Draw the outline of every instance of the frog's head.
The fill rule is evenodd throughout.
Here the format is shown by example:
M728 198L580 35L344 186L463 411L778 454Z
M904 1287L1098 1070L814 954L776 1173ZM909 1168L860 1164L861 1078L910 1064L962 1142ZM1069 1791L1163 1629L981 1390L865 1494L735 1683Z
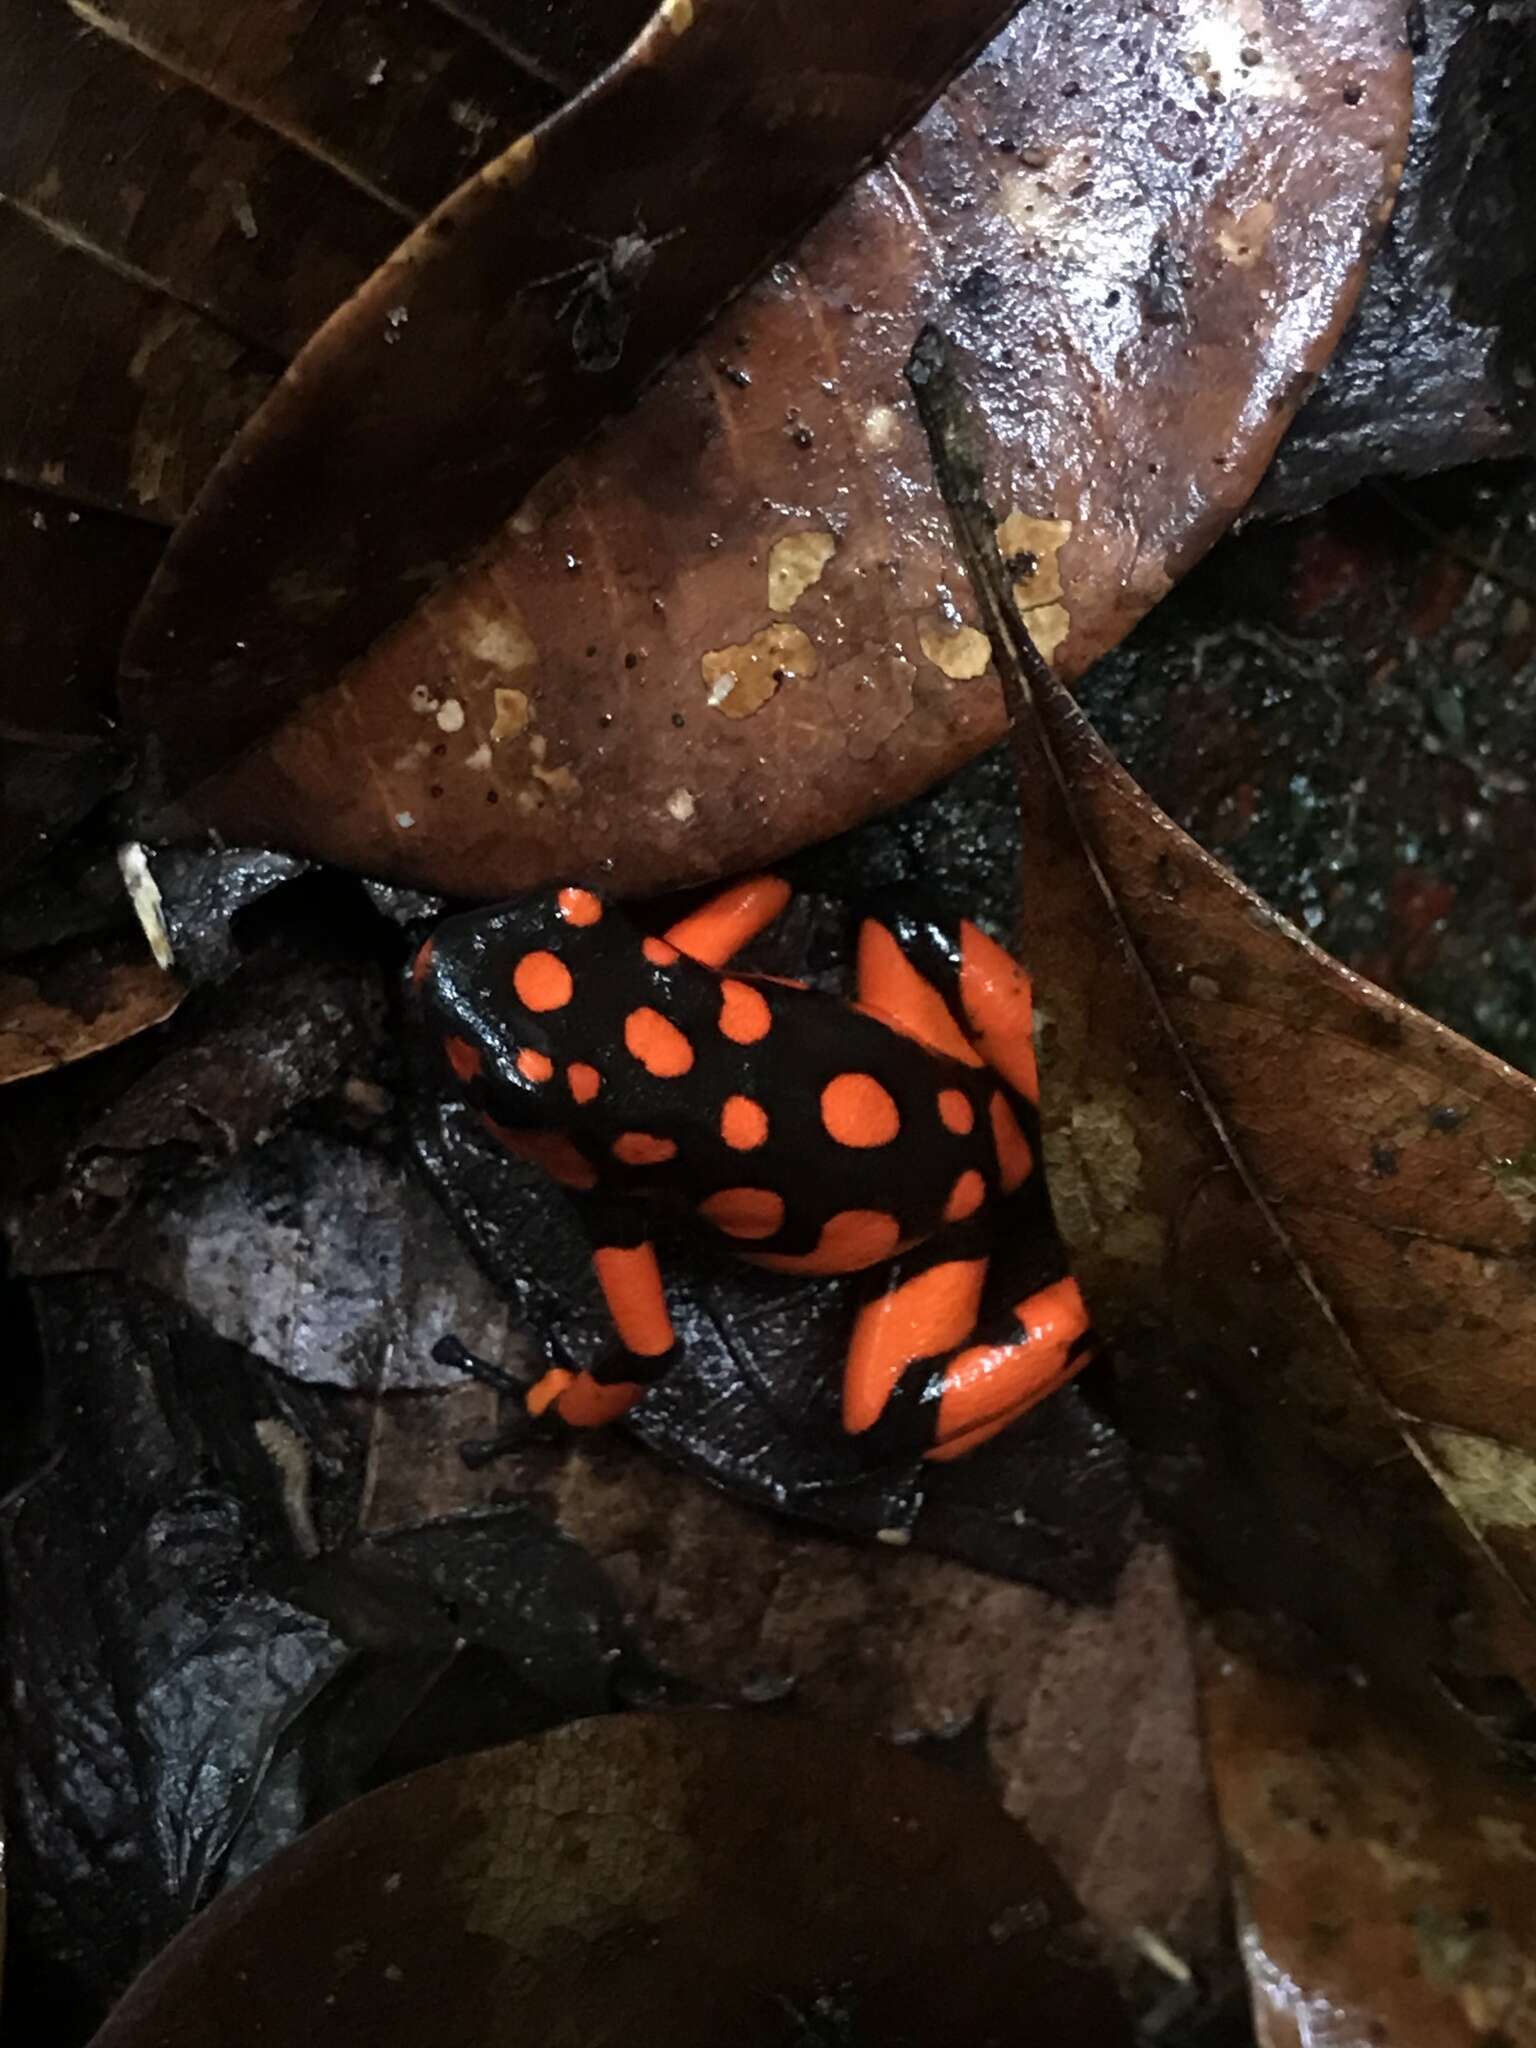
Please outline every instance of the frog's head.
M508 1128L540 1128L560 1116L562 1095L547 1085L573 1057L572 1019L581 1009L579 989L603 986L602 957L615 942L605 925L612 905L599 891L568 884L527 892L501 904L448 919L420 948L411 971L412 1001L425 1028L440 1047L452 1075L477 1108Z

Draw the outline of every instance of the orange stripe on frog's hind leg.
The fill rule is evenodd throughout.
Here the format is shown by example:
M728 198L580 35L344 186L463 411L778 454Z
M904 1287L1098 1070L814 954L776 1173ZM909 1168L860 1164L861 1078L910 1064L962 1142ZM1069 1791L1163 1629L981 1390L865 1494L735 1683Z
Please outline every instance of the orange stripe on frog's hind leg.
M940 1383L934 1443L925 1454L930 1460L946 1460L975 1448L1046 1398L1091 1360L1089 1317L1076 1281L1065 1276L1018 1303L1007 1320L1009 1328L994 1341L971 1345L948 1361Z
M842 1395L843 1427L851 1434L862 1434L877 1424L902 1374L916 1360L940 1356L973 1333L987 1270L987 1258L949 1258L911 1270L922 1257L922 1250L892 1268L887 1288L861 1308L847 1354Z
M780 877L762 874L732 885L666 930L666 941L697 962L718 969L777 917L789 901L791 889Z
M1030 1104L1039 1104L1039 1081L1033 1039L1033 999L1029 975L1007 952L967 920L961 924L959 991L970 1035L987 1064Z
M940 990L919 971L893 932L872 916L860 925L857 959L857 995L859 1003L936 1050L972 1066L983 1065L982 1055L973 1047Z

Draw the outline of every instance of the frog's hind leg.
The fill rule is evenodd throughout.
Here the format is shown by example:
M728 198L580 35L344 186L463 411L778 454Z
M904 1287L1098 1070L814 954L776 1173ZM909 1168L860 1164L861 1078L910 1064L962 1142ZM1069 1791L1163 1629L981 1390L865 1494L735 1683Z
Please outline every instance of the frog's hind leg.
M865 1301L856 1320L845 1363L842 1397L843 1428L854 1437L889 1436L879 1429L895 1391L916 1363L949 1353L970 1338L976 1327L988 1272L991 1232L980 1220L943 1231L891 1262L878 1276L878 1291Z
M953 1459L984 1443L1049 1396L1091 1360L1094 1346L1087 1312L1076 1282L1064 1274L999 1307L949 1345L902 1360L906 1344L878 1344L879 1326L874 1325L862 1360L851 1349L845 1411L861 1421L865 1411L852 1403L854 1385L874 1416L858 1434L869 1463L897 1462L919 1456L938 1462ZM861 1324L881 1304L871 1303L861 1315Z
M967 919L952 924L905 908L865 916L858 936L858 1000L941 1052L993 1070L1016 1097L1032 1111L1038 1105L1039 1087L1033 1040L1033 1002L1029 975L1004 949Z
M782 878L771 875L759 875L731 885L670 927L665 934L666 943L695 961L712 968L720 968L779 916L790 899L791 889Z

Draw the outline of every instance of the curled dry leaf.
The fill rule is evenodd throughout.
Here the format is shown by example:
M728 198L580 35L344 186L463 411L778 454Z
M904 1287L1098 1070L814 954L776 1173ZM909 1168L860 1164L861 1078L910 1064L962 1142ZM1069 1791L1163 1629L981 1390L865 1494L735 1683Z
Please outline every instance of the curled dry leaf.
M1001 727L980 630L956 599L952 550L900 369L922 319L939 310L958 335L985 406L1000 507L1010 513L1021 602L1069 675L1121 636L1242 505L1347 314L1396 180L1408 110L1408 67L1396 13L1378 0L1291 0L1260 15L1239 5L1135 12L1094 0L1025 9L900 145L621 418L550 474L498 532L512 499L761 258L738 197L782 234L812 193L793 168L809 150L827 173L826 131L805 121L766 146L754 121L724 133L689 104L659 140L616 120L620 86L567 112L528 153L492 165L381 275L309 351L202 498L133 633L125 676L128 707L190 773L269 724L300 689L328 686L197 807L227 831L472 894L506 891L576 862L639 892L763 860L905 796L973 753ZM637 208L655 258L624 300L631 317L618 368L603 380L581 374L572 312L543 276L589 257L568 224L610 241L634 227ZM796 74L783 36L763 63L746 33L709 40L732 11L710 6L666 59L626 81L662 101L683 84L732 109ZM482 556L429 597L446 557L484 539ZM842 9L837 22L864 53L890 36ZM832 63L819 17L808 75Z
M144 1975L96 2038L96 2048L175 2048L216 2038L230 2047L303 2035L318 2046L371 2037L487 2044L665 2038L683 2048L730 2040L767 2048L815 2040L956 2041L980 2048L1016 2041L1021 2012L1039 2037L1101 2048L1129 2042L1128 2024L1106 1974L1076 1946L1080 1910L1043 1854L979 1792L892 1749L793 1719L681 1712L576 1723L531 1741L433 1768L354 1803L210 1910Z
M40 962L16 962L0 973L0 1085L40 1074L102 1050L171 1017L186 993L178 980L145 957L142 946L108 951L91 944L56 950Z
M1470 1706L1515 1683L1507 1733L1520 1735L1519 1688L1536 1686L1536 1410L1528 1364L1536 1328L1536 1227L1529 1185L1536 1148L1536 1084L1342 968L1283 921L1159 812L1106 750L1072 698L1030 646L991 532L986 444L941 344L913 367L987 627L1006 652L1027 854L1022 944L1048 1009L1045 1094L1053 1191L1063 1227L1106 1326L1125 1331L1127 1404L1171 1345L1200 1364L1230 1433L1224 1458L1186 1461L1183 1502L1210 1567L1255 1589L1267 1543L1319 1547L1264 1589L1320 1624L1366 1667L1423 1697L1450 1692ZM1288 1499L1273 1490L1284 1438L1299 1429L1307 1445ZM1254 1487L1271 1528L1237 1519L1232 1486ZM1308 1527L1316 1496L1332 1485L1334 1523Z

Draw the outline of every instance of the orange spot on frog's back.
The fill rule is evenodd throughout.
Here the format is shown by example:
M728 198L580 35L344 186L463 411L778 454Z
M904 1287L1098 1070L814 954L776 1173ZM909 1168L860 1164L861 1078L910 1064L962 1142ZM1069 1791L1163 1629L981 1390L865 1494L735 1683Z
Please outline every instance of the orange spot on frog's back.
M730 1149L743 1151L755 1149L766 1141L769 1130L769 1119L762 1107L750 1098L738 1094L728 1097L721 1114L721 1137Z
M944 1210L944 1220L948 1222L963 1221L975 1213L986 1199L986 1183L978 1171L972 1169L961 1173L954 1183Z
M545 1012L563 1007L570 1001L574 988L569 968L553 953L541 950L527 953L517 963L513 973L513 987L518 998L530 1011Z
M431 970L435 952L435 940L429 937L420 947L413 962L410 974L410 980L413 987L420 987Z
M966 1135L973 1129L975 1120L974 1108L969 1097L959 1089L948 1088L939 1091L938 1104L941 1120L948 1130L957 1135Z
M757 1043L771 1030L772 1018L767 1000L757 988L748 983L734 979L726 979L721 984L721 1005L719 1028L724 1036L739 1044Z
M567 1069L567 1083L573 1099L580 1104L590 1103L598 1095L601 1085L601 1075L596 1068L586 1062L574 1062Z
M580 926L589 926L600 922L604 909L599 898L591 891L577 887L566 887L559 891L557 901L560 916L567 922Z
M614 1140L611 1149L615 1158L625 1165L640 1167L667 1163L676 1156L677 1148L675 1141L649 1133L627 1131Z
M699 1204L699 1214L728 1236L744 1240L764 1239L773 1235L782 1227L785 1210L782 1198L772 1190L750 1187L734 1187L718 1191Z
M676 963L680 956L677 948L661 937L652 935L645 938L642 943L642 952L648 963L661 968L666 968Z
M823 1124L832 1139L848 1147L867 1149L888 1144L897 1137L902 1123L894 1098L872 1074L851 1071L833 1078L822 1090L820 1105Z
M597 1172L564 1133L549 1131L521 1131L510 1129L486 1113L481 1119L485 1127L509 1152L539 1167L562 1185L579 1190L589 1190L597 1184Z
M545 1083L553 1077L554 1063L548 1056L532 1048L524 1048L517 1056L516 1064L518 1072L526 1079L536 1083Z
M673 1023L653 1008L643 1007L630 1012L625 1020L624 1037L627 1050L652 1075L664 1078L675 1078L687 1073L694 1064L694 1049L685 1034Z
M856 1272L891 1258L907 1247L896 1218L885 1212L866 1210L847 1210L833 1215L822 1228L816 1247L808 1254L751 1254L753 1262L775 1271L807 1275L830 1275Z

